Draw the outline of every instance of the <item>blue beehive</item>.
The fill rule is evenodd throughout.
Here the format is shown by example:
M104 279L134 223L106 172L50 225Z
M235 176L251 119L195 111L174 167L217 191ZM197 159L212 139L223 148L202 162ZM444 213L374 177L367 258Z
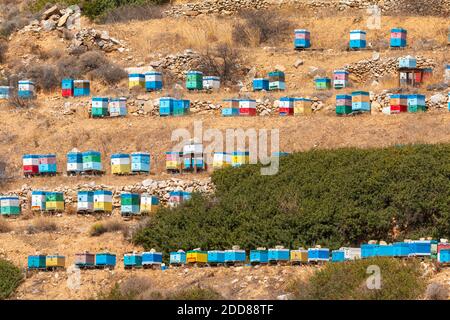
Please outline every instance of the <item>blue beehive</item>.
M269 249L268 252L268 259L269 263L271 263L284 262L289 261L290 257L290 251L291 250L280 247L276 247L278 248Z
M46 267L46 255L32 255L28 256L28 269L45 269Z
M406 47L407 40L406 39L407 35L407 31L405 29L399 28L395 28L391 30L390 46L393 47Z
M70 151L72 152L67 153L67 172L72 172L77 173L83 171L83 162L82 153L77 151Z
M353 30L351 31L350 32L350 38L349 47L352 49L361 49L366 48L366 32L362 30Z
M142 255L137 253L129 253L124 255L124 267L127 268L135 268L142 267Z
M125 192L121 194L121 214L124 215L136 215L140 213L140 195L135 193L131 193Z
M256 250L251 250L250 253L250 263L253 264L267 264L268 262L268 251L264 249L258 249Z
M88 80L74 80L74 94L73 92L74 97L89 96L90 94L90 81Z
M148 266L157 265L161 265L162 261L162 253L158 252L155 252L153 249L149 252L144 252L142 255L142 264L144 267Z
M371 108L370 96L369 92L361 91L354 91L356 92L352 92L352 111L366 112L370 112Z
M224 255L225 263L227 264L244 263L246 260L246 255L245 250L242 250L237 247L230 250L226 250Z
M259 91L264 90L268 91L269 89L269 79L261 78L256 78L254 79L253 80L253 91Z
M228 106L226 106L222 107L222 116L238 116L239 114L239 103L240 99L226 99L222 101L229 103L228 104Z
M173 265L182 265L186 264L186 254L183 250L179 250L179 251L170 253L170 264Z
M295 37L294 41L294 45L295 49L303 49L310 48L311 46L310 37L310 33L308 30L302 29L296 29L294 32Z
M403 57L399 58L399 68L416 68L417 66L417 59L411 56L405 56L407 57Z
M393 244L393 256L398 257L405 257L409 256L410 252L410 243L402 242L398 242Z
M35 85L33 81L29 80L22 80L18 82L18 96L23 99L30 99L35 97Z
M309 248L308 251L308 261L311 262L316 262L329 261L329 256L330 256L328 248Z
M101 267L115 267L116 263L116 256L115 254L107 253L97 253L95 256L95 265Z
M442 263L450 263L450 249L441 249L439 255L439 262Z
M145 87L147 91L154 91L161 90L163 86L162 78L162 74L160 72L152 71L153 72L149 72L145 73Z
M378 244L365 244L361 245L361 257L364 258L368 258L377 256L378 252Z
M213 250L207 252L208 256L207 255L207 260L209 264L221 264L225 263L225 251Z
M379 245L378 247L377 256L386 257L393 257L394 255L394 248L392 244L388 245Z
M0 99L9 99L10 93L11 88L8 86L0 86Z
M170 97L163 97L159 99L159 110L160 116L169 116L173 114L174 105L175 99Z
M49 174L53 174L57 172L56 155L54 154L47 154L45 155L40 155L39 158L39 173Z
M431 251L432 244L438 243L436 241L428 240L415 240L410 243L410 255L413 256L431 256Z
M69 78L65 78L67 79L62 79L62 89L68 89L73 90L74 82L74 80Z
M344 262L345 260L345 252L342 250L333 250L332 253L332 262Z
M189 113L190 107L190 100L186 100L180 99L182 100L174 100L173 103L173 114L174 116L185 115Z
M448 94L448 109L450 112L450 91Z
M149 153L136 152L131 154L131 171L134 172L149 173L150 169L151 157Z

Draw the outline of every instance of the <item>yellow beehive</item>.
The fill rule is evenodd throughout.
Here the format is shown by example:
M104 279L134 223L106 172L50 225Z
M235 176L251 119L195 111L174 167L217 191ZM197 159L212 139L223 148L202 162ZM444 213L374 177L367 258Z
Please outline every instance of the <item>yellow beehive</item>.
M231 157L229 154L223 153L216 153L214 154L213 163L213 169L220 169L224 168L232 166L231 165Z
M94 202L94 211L100 211L111 212L112 210L112 203L110 202Z
M64 268L65 266L65 257L63 256L56 255L52 255L50 256L46 256L46 266L47 268L52 267L59 267Z
M246 164L249 164L249 152L233 152L232 155L231 160L233 168L234 167Z
M171 160L173 161L166 161L166 169L169 170L174 170L181 169L181 162L179 161L175 161Z
M297 250L291 250L290 253L290 258L291 262L306 263L308 262L308 254L307 250L301 249Z
M46 204L46 210L51 211L64 211L64 202L62 201L47 201Z
M119 165L112 165L111 168L112 174L130 174L131 172L131 164L121 164Z
M145 76L142 74L130 74L129 77L129 88L138 87L145 87Z
M311 114L312 112L312 101L308 99L305 99L301 98L303 99L298 99L295 101L294 108L294 115Z
M186 255L186 262L189 263L206 263L207 261L207 252L194 250L195 251L188 251Z

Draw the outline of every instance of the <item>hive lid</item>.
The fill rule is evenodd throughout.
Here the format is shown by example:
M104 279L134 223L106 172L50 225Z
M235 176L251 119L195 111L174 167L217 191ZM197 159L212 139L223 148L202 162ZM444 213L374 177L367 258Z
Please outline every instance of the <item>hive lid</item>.
M184 253L185 251L181 249L176 252L180 253Z
M425 241L425 238L421 237L423 238L418 239L421 241Z
M233 245L232 248L232 250L240 250L240 246L238 245Z
M377 241L375 240L370 240L369 239L368 244L377 244Z
M387 245L387 242L386 242L382 240L380 240L379 244L382 245Z
M196 248L194 249L192 250L194 251L201 251L201 248Z
M274 249L284 249L284 246L280 245L278 245L274 247L276 248Z
M321 245L317 245L314 247L320 249L321 247Z
M439 242L443 243L447 243L448 241L448 239L443 239L445 238L439 240L441 241Z
M267 249L264 247L257 247L256 251L257 250L258 250L262 251Z

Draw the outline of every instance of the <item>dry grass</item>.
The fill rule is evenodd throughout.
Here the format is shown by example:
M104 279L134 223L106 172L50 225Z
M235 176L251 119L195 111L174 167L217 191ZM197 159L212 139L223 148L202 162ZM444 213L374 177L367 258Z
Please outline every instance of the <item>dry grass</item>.
M1 217L0 218L0 233L6 233L11 231L12 229L12 228L9 223L5 218Z
M51 218L44 217L40 217L36 219L27 227L27 232L30 234L45 232L55 232L59 229L55 221Z
M128 227L123 221L119 220L107 220L109 221L102 222L98 222L91 226L90 232L90 236L99 236L105 233L113 232L117 232L120 231L126 236L128 232Z

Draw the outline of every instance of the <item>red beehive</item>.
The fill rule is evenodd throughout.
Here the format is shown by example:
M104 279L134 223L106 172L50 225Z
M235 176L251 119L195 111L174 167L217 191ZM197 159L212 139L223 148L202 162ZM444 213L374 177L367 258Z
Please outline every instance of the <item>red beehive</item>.
M73 89L62 89L62 96L65 97L69 97L73 96Z

